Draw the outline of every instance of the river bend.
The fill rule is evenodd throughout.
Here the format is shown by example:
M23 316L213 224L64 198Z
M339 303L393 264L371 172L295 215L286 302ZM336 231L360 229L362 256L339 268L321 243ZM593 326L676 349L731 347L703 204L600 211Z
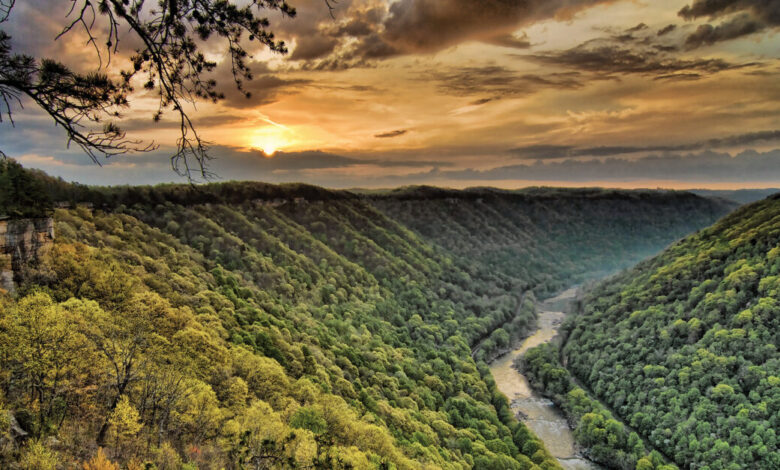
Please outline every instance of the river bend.
M548 450L561 464L566 470L587 470L600 469L601 467L581 457L576 449L573 433L561 411L551 401L532 390L526 378L513 367L513 361L529 349L552 340L565 316L563 306L575 298L578 289L572 288L542 303L538 313L538 329L515 349L493 361L490 365L491 372L499 390L509 398L513 412L542 440Z

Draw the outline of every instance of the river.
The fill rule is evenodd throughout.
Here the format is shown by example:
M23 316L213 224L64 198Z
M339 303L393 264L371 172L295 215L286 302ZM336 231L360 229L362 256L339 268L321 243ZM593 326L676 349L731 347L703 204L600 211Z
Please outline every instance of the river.
M561 322L565 318L564 306L576 296L578 288L571 288L554 297L543 302L538 312L538 329L521 343L519 347L490 363L490 369L499 390L510 399L512 410L544 443L549 452L558 460L565 469L576 470L589 470L603 468L583 458L576 451L573 434L564 416L554 403L533 391L525 377L513 367L514 360L529 349L552 340L556 335Z

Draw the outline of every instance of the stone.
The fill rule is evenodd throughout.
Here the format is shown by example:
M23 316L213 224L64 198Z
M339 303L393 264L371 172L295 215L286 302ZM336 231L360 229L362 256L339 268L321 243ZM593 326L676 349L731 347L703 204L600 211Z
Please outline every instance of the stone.
M51 246L55 236L53 218L38 218L36 219L10 219L0 220L0 289L11 293L15 292L14 278L24 266L35 260Z

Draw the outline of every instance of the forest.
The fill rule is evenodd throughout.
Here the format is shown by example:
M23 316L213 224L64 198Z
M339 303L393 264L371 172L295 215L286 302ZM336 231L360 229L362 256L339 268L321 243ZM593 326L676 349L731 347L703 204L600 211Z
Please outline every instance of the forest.
M669 463L659 451L647 449L639 435L614 417L599 401L592 398L587 391L577 385L567 369L560 362L560 350L555 344L546 343L529 350L516 360L516 366L530 382L531 386L553 400L564 413L574 432L575 441L589 460L596 462L608 468L620 470L677 470L677 466Z
M780 198L776 195L737 210L710 227L680 241L658 256L598 286L586 299L584 313L571 318L564 326L569 336L562 351L564 363L580 381L650 443L682 467L711 470L752 468L759 469L780 469L780 451L777 432L780 428L780 327L778 311L780 298Z
M534 189L516 192L482 190L436 193L424 187L371 195L296 185L275 186L258 183L99 188L68 184L39 173L21 172L33 185L1 185L3 201L24 201L26 188L36 187L47 195L9 207L29 207L32 211L5 210L11 217L38 217L53 212L57 239L48 251L16 275L17 295L0 295L0 467L28 469L82 468L87 469L330 468L559 469L559 465L538 439L513 417L506 398L497 390L484 361L534 325L532 301L570 283L619 269L718 219L734 206L723 202L675 192ZM0 182L18 179L10 162L0 174ZM576 240L587 230L591 244Z

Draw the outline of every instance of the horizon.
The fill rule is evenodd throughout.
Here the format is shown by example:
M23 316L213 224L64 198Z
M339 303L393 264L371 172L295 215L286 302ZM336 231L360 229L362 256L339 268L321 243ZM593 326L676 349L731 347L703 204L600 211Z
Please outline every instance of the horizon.
M460 0L342 0L332 12L319 0L298 0L295 19L268 10L269 29L288 44L289 53L283 56L249 43L249 66L256 78L245 85L254 96L246 100L230 83L227 57L216 49L207 50L218 64L213 74L227 97L217 103L201 102L187 109L204 139L212 142L210 170L224 180L300 182L335 188L388 188L418 183L459 188L476 185L506 188L542 185L565 187L598 186L625 188L649 187L730 189L780 187L780 35L769 5L713 6L699 0L667 0L645 4L616 0L578 0L517 4L496 0L477 3ZM103 159L99 167L74 145L68 150L64 132L31 103L14 111L14 125L0 124L1 149L24 165L72 181L96 185L145 184L185 181L171 169L169 161L178 129L171 111L153 122L154 95L138 90L130 95L131 104L118 122L131 138L159 144L158 150ZM84 31L75 30L54 41L67 17L67 5L51 0L31 0L16 5L3 25L16 52L57 58L80 73L97 68L96 50L84 47ZM100 69L113 76L127 64L133 38L126 34L110 68ZM34 37L26 33L33 23L41 30Z
M221 179L217 177L211 180L194 183L195 187L204 185L239 183L253 183L273 185L291 185L300 184L318 187L328 190L361 193L379 193L412 188L431 188L464 192L483 190L520 191L532 189L558 189L646 191L675 191L688 192L703 191L726 192L749 191L763 191L772 190L780 193L780 182L760 182L750 186L739 183L721 182L701 182L701 184L692 184L688 182L662 181L641 181L637 182L625 181L621 182L595 181L580 182L564 181L520 181L516 180L496 181L486 184L482 181L465 181L458 184L415 183L392 186L330 186L304 181L265 181L257 179ZM25 166L23 162L19 162L25 168L41 171L50 176L61 179L67 183L106 188L130 186L182 185L188 186L192 184L175 178L168 181L129 183L85 183L74 180L69 180L60 175L50 173L44 169Z

